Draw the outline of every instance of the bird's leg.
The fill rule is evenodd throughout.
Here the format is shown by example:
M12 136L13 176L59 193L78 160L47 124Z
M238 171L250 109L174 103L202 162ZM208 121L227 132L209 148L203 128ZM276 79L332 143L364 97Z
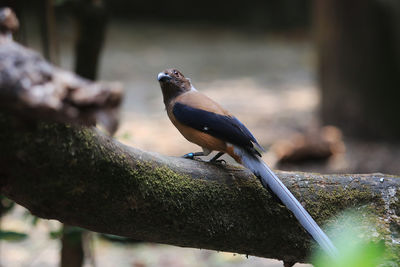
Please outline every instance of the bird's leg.
M222 159L220 160L217 159L219 158L226 153L222 152L219 152L208 162L215 163L213 162L221 163L225 163L226 165L226 161Z
M184 155L183 154L183 158L190 159L194 159L195 156L204 156L204 152L190 152L192 153L188 153Z

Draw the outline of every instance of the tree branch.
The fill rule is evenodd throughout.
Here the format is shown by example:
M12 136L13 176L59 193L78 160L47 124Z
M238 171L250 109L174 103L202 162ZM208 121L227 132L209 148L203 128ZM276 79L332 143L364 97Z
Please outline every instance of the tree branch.
M181 246L227 251L280 259L290 262L306 261L312 245L310 238L287 209L277 204L251 173L243 168L227 165L217 165L145 152L123 145L93 128L81 128L60 123L38 121L39 116L25 116L28 110L38 115L43 105L31 105L21 96L30 92L18 93L21 88L28 91L32 89L42 92L58 79L52 79L59 69L52 67L47 68L47 75L36 75L43 64L31 64L29 68L25 67L30 58L22 56L26 51L21 46L11 46L9 42L0 43L0 63L14 62L0 66L0 169L0 192L25 207L39 217L58 220L67 224L80 226L94 231L130 237L135 239ZM390 249L399 251L400 178L381 174L359 175L326 175L292 172L277 172L277 174L320 225L335 219L335 215L350 207L361 207L376 217L377 238L384 240ZM73 106L80 115L89 110L100 110L108 106L109 101L93 102L89 105L70 105L73 100L61 101L61 105ZM51 109L45 118L61 122L69 121L71 117L62 109ZM85 81L79 91L90 96L90 88L99 84ZM73 88L75 79L65 79L62 88ZM14 56L23 62L17 65L15 60L2 60ZM23 83L26 77L36 79L34 83ZM7 101L13 101L19 111L12 105ZM7 49L11 49L14 53L7 54Z
M73 225L77 225L94 231L130 237L140 240L184 246L235 252L290 261L305 261L311 246L311 240L287 209L277 204L251 173L246 170L228 165L224 166L149 153L125 146L93 129L76 129L67 125L42 123L27 125L13 117L2 115L0 119L0 136L1 192L23 206L39 217L58 220ZM345 208L363 206L380 218L381 236L391 246L399 224L399 178L380 174L360 175L325 175L289 172L277 172L277 174L317 221L322 224L332 219Z
M117 83L95 83L56 67L44 60L39 54L12 41L10 35L18 26L18 21L12 11L8 8L0 9L0 105L25 117L45 119L61 122L65 122L83 125L95 125L97 121L104 126L110 133L114 133L118 125L117 112L122 99L123 93L121 85Z

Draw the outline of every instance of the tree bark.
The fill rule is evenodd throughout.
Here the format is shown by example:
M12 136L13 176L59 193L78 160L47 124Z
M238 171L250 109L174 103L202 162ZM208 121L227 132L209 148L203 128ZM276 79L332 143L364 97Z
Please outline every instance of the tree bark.
M234 252L284 260L288 262L306 261L312 245L310 238L287 209L277 204L251 173L239 167L219 165L164 156L127 147L93 129L84 128L78 129L67 125L48 123L27 124L11 116L2 114L0 118L0 162L1 192L40 217L59 220L67 224L79 226L94 231L130 237L134 239L183 246ZM390 249L399 251L394 239L399 232L400 178L381 174L359 175L325 175L291 172L277 172L277 174L316 220L320 224L335 220L335 215L348 208L362 206L378 218L379 237L385 240Z
M102 124L110 133L114 133L118 125L118 109L123 96L123 91L119 83L95 83L53 66L44 60L40 55L13 42L6 36L0 35L0 106L6 108L31 119L36 118L51 120L61 122L67 122L82 125L94 125L98 123Z
M366 0L342 1L329 0L325 1L314 1L314 11L315 33L318 55L318 75L322 95L321 112L323 123L339 126L347 136L366 139L379 138L399 140L400 134L400 125L398 121L398 107L400 76L400 6L399 1L393 0L384 1Z

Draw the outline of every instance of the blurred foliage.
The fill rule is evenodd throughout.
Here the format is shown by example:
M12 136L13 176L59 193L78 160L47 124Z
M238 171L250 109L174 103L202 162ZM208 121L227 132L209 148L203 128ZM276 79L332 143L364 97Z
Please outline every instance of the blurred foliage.
M144 19L147 21L154 21L180 23L184 22L218 24L244 29L258 30L256 29L277 30L303 29L310 27L311 15L311 8L312 2L305 0L278 0L262 1L250 0L244 5L242 1L233 0L229 2L208 0L200 1L191 1L177 0L169 4L159 0L153 1L106 0L101 0L107 7L107 11L111 13L114 17L121 17L135 20ZM31 10L37 12L39 1L7 0L9 1L3 1L3 5L11 6L15 9ZM72 6L76 6L89 1L87 0L53 0L53 4L57 7L58 16L61 13L70 13Z
M30 212L29 210L25 210L23 214L23 219L26 220L30 220L31 225L33 226L37 226L38 222L39 222L40 218L36 216L31 213Z
M78 242L81 240L81 236L83 232L88 231L84 229L79 227L73 226L67 226L69 227L64 227L64 229L61 228L59 231L51 232L52 233L54 238L59 238L63 235L67 235L69 240L70 241L74 242Z
M65 3L65 2L69 0L54 0L54 5L57 5L55 6L60 5L61 5Z
M27 234L13 231L5 231L0 229L0 240L7 241L13 241L18 242L16 241L21 241L27 238L28 236ZM0 195L0 218L6 214L8 212L10 212L15 205L15 202L2 195Z
M207 0L199 1L191 1L177 0L168 4L160 0L152 1L104 0L111 12L119 16L124 16L133 19L143 18L155 21L178 22L186 21L212 23L216 23L238 27L246 27L251 26L252 29L274 29L278 30L302 27L308 27L310 23L312 1L302 0L276 0L262 1L250 0L243 4L243 1L233 0L228 2Z
M2 195L0 195L0 216L2 216L6 213L10 211L14 206L15 203L13 201Z
M62 227L59 227L61 228L55 231L50 231L49 233L49 237L52 239L61 239L63 234Z
M386 248L384 240L377 239L378 235L376 226L374 223L374 218L363 212L348 211L343 213L339 220L335 224L331 226L330 236L334 237L333 241L339 251L339 257L333 260L319 249L314 252L312 263L317 267L364 267L387 266L398 266L393 260L392 254Z
M28 236L27 234L18 232L10 231L6 231L0 230L0 240L11 241L21 241L25 240Z

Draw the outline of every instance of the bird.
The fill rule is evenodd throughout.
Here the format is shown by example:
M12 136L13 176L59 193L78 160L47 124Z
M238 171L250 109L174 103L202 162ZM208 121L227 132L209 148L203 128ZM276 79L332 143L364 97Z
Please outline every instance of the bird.
M190 79L186 77L178 70L174 68L170 68L160 72L157 76L157 80L159 81L167 114L172 123L187 140L198 145L202 148L202 152L186 153L183 157L192 159L198 156L208 156L213 150L218 152L210 161L215 162L225 153L229 155L238 163L249 169L260 180L262 185L276 197L292 212L299 222L321 247L325 252L333 258L337 257L338 251L329 238L318 225L310 215L293 195L261 158L261 153L265 151L253 135L246 127L243 123L217 103L210 98L198 91L192 84Z

